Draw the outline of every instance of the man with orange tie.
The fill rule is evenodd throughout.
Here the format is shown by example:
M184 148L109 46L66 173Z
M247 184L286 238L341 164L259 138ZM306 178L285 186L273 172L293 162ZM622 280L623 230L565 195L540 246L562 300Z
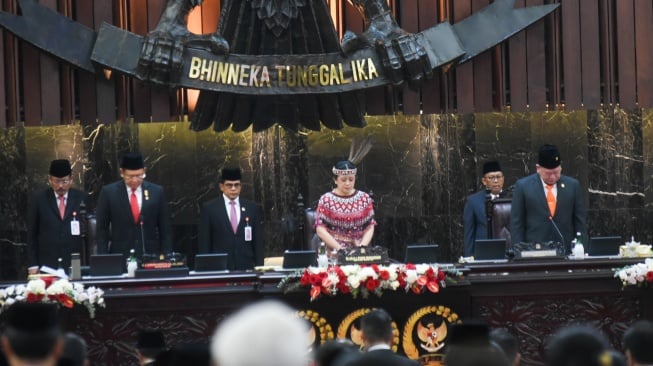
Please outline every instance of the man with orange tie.
M39 267L45 265L56 269L58 265L58 258L62 259L63 268L67 269L70 265L71 253L81 253L84 239L81 235L80 220L79 214L82 203L87 204L87 193L73 188L72 170L69 160L59 159L51 162L49 170L48 182L50 187L35 193L30 201L28 210L27 235L28 263L28 274L35 274L39 272Z
M518 180L515 186L512 199L511 218L511 234L513 243L526 242L542 243L551 241L563 243L567 252L570 253L572 240L576 238L576 233L581 232L583 242L587 242L586 219L586 211L584 203L584 195L578 180L561 174L561 159L560 154L556 146L547 144L540 147L536 169L536 173Z
M96 214L97 226L96 234L98 253L121 253L127 258L131 249L135 250L137 258L141 258L143 253L150 254L169 254L172 250L172 233L168 205L162 187L145 180L146 174L143 158L140 153L128 153L123 156L120 167L120 173L122 180L112 183L103 187L99 195Z
M260 211L256 203L240 198L241 188L241 170L237 168L224 168L221 173L220 182L220 189L223 194L216 198L203 204L201 208L198 240L199 244L198 253L228 253L228 269L233 270L246 270L263 264L264 253L264 245Z

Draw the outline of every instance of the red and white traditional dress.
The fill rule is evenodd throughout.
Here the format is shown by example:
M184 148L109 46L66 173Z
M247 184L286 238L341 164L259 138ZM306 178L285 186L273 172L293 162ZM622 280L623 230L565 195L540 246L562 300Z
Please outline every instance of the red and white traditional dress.
M338 243L345 249L351 248L356 246L356 242L360 240L370 225L376 225L374 218L373 200L367 193L360 191L356 191L353 195L347 196L339 196L332 192L329 192L322 195L317 205L315 227L321 226L325 227Z

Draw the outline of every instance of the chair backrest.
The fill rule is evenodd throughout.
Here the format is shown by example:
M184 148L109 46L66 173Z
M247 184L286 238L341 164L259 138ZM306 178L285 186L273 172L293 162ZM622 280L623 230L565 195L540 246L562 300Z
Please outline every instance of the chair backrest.
M510 222L511 214L511 208L512 200L509 198L499 198L491 201L491 208L492 212L491 219L492 219L491 226L491 234L488 238L495 239L505 239L507 248L511 248L511 226Z
M316 216L315 209L309 208L304 211L304 245L303 249L308 250L313 250L317 251L320 245L321 241L315 232L314 228Z

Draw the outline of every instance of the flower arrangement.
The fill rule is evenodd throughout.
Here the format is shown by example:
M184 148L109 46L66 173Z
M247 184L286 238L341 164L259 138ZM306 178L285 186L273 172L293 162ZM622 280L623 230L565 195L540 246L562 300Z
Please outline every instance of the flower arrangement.
M375 264L371 265L353 265L331 266L325 268L317 267L309 267L286 277L278 285L287 292L302 287L310 287L310 297L312 302L322 295L351 294L355 299L359 294L364 298L368 297L371 292L380 297L385 289L395 291L400 289L417 294L425 292L438 293L440 289L446 286L446 280L453 276L459 276L458 272L454 270L445 271L438 267L426 264L415 265L411 264L392 264L387 266Z
M84 285L76 282L72 283L65 279L57 279L54 277L43 277L31 280L25 285L13 285L0 290L0 313L16 302L40 302L55 303L67 308L71 308L76 304L83 305L88 309L90 317L94 319L96 307L106 307L103 296L104 292L100 288L92 287L84 288Z
M614 277L619 278L624 286L644 286L653 284L653 258L647 258L644 263L639 263L623 267L615 272Z

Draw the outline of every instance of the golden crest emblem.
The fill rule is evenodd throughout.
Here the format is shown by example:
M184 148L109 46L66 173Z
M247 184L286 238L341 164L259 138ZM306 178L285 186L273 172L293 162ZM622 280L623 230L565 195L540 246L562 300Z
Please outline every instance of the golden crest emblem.
M438 306L429 306L421 308L414 312L408 319L404 327L402 348L407 357L417 360L424 366L439 366L443 365L444 352L449 328L454 324L461 323L458 315L445 306L440 305Z

